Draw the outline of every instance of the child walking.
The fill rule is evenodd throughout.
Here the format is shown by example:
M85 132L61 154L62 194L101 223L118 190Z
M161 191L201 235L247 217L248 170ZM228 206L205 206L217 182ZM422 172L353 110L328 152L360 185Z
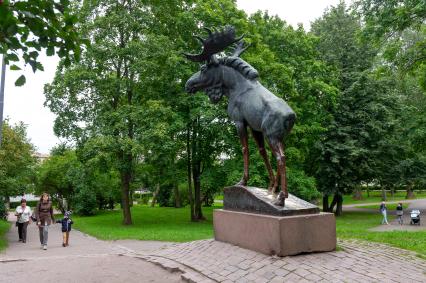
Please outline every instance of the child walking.
M70 211L66 211L64 215L64 218L55 222L60 223L62 224L63 242L63 247L65 247L69 245L69 234L71 230L71 226L73 223L73 222L70 217L71 213Z

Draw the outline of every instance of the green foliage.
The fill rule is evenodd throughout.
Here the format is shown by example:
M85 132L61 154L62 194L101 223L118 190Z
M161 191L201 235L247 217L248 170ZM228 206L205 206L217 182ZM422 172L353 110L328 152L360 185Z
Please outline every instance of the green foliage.
M133 199L135 202L136 200L138 204L143 205L147 205L149 204L149 200L152 198L152 194L146 194L138 195L140 194L135 194L133 195Z
M354 188L363 181L370 182L375 178L379 177L380 161L386 160L390 153L386 151L391 145L386 144L387 139L392 136L394 126L397 121L395 117L399 98L392 93L392 83L387 79L380 80L368 75L362 75L342 96L333 121L324 140L318 144L321 150L320 165L318 176L321 191L327 194L338 192L344 194L351 193Z
M0 198L21 195L31 190L33 186L33 181L35 162L35 158L32 156L33 152L33 146L28 139L26 135L26 126L22 123L15 125L9 125L7 119L3 125L3 134L2 145L0 149Z
M302 170L295 170L290 168L287 172L289 192L295 195L300 198L310 202L314 202L318 200L321 196L320 192L316 189L316 182L315 178L307 176Z
M0 199L0 221L7 220L8 212L5 204L3 199Z
M364 0L355 2L355 11L365 20L365 28L363 31L363 37L365 41L373 41L383 49L383 57L389 62L395 65L403 73L410 72L418 77L420 85L426 90L424 83L426 80L426 72L424 72L426 65L426 27L425 23L426 17L426 6L424 1L396 0L389 1L385 0Z
M66 200L69 209L81 209L85 214L92 213L93 207L93 201L92 196L95 196L95 208L103 209L108 208L113 208L114 203L119 202L118 191L118 178L117 174L111 167L106 157L101 155L96 155L93 159L88 147L81 149L78 157L75 150L57 147L53 149L50 157L40 165L37 176L37 193L47 192L53 196L54 200L61 204L61 201ZM86 205L84 198L87 194L89 198ZM62 206L58 207L63 210Z
M160 207L172 207L174 206L172 202L171 195L172 197L172 188L169 186L161 186L159 192L157 196L157 202Z
M77 20L77 16L70 12L71 3L67 0L56 1L50 0L15 1L5 0L0 2L0 54L4 54L6 64L19 61L19 56L21 56L25 63L30 65L33 71L39 70L44 71L43 65L38 60L39 53L41 49L45 49L48 56L52 56L56 53L59 57L64 58L64 62L69 65L72 57L78 60L80 53L80 46L82 42L76 30ZM25 84L25 76L21 75L15 83L16 87ZM21 70L16 64L10 66L10 70Z
M75 201L74 208L76 213L80 215L84 215L86 216L95 214L95 213L97 206L96 194L91 188L85 187L80 187L75 195Z

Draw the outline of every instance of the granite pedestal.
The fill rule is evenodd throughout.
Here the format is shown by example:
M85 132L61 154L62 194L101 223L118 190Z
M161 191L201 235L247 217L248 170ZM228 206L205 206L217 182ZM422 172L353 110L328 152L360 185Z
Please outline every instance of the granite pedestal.
M336 230L334 214L330 213L320 213L317 207L294 196L290 196L286 201L286 207L276 207L268 201L265 190L254 188L238 186L225 188L224 203L224 209L215 210L213 216L215 239L219 241L230 243L238 246L270 255L284 256L312 252L323 252L335 250L336 246Z

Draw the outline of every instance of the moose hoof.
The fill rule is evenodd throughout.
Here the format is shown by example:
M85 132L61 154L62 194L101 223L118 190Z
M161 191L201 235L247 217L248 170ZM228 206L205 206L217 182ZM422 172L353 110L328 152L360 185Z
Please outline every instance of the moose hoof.
M285 196L283 192L280 192L275 202L274 201L274 205L284 207L285 205Z

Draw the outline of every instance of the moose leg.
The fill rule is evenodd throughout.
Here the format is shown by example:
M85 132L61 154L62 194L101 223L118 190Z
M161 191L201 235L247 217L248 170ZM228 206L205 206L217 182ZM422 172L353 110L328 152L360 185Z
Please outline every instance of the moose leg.
M277 180L276 180L270 163L268 158L266 149L265 148L264 137L262 132L251 129L253 137L258 147L260 155L261 155L264 161L266 167L268 171L269 177L268 193L273 193L277 185Z
M244 173L242 179L236 184L239 185L246 186L249 178L249 162L248 141L247 125L243 122L236 122L237 131L239 136L242 147L243 158L244 162Z
M284 147L282 142L280 141L271 141L270 144L272 148L272 150L277 159L278 170L281 186L281 191L278 196L276 202L273 204L280 206L284 206L285 202L285 198L288 198L287 184L286 173L286 164L285 160Z

